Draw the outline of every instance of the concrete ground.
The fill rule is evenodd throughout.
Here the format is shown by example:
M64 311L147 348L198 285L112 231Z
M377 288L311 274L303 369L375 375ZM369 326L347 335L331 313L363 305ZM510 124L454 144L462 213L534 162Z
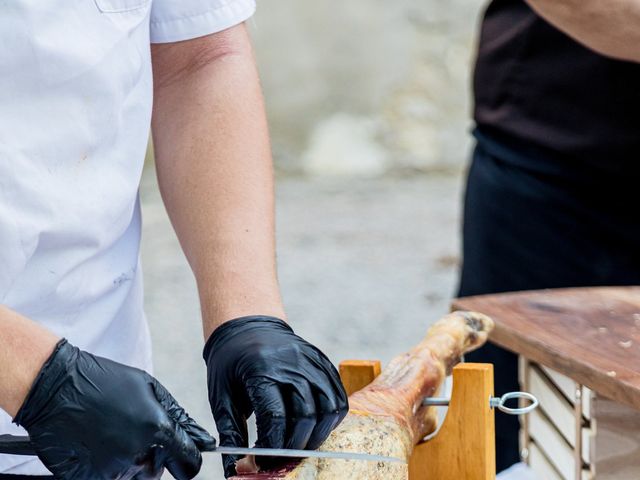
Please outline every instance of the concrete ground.
M456 289L459 243L458 230L462 180L459 176L435 175L371 180L282 178L277 183L279 275L290 322L298 333L322 349L335 362L349 358L389 360L392 356L409 348L425 333L429 324L447 312L449 302ZM144 221L142 252L146 286L146 309L153 335L156 374L192 415L207 428L216 432L207 403L205 370L201 355L203 343L195 284L162 205L153 170L144 174L141 190ZM207 454L200 478L223 479L218 456Z

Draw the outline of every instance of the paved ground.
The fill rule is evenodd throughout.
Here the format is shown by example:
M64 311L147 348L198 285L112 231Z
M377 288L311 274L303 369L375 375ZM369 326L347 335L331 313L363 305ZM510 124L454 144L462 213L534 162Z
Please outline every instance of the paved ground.
M283 179L278 182L278 229L280 278L290 320L297 332L319 346L336 362L346 358L379 358L384 361L413 345L426 330L429 323L447 311L448 302L455 290L458 246L458 216L461 181L458 177L434 175L430 177L375 180L327 180ZM152 170L146 173L142 185L144 225L142 254L146 285L146 307L154 339L156 374L197 419L213 430L206 399L205 374L201 357L202 341L195 285L160 200ZM201 478L214 479L221 478L215 459L208 458Z

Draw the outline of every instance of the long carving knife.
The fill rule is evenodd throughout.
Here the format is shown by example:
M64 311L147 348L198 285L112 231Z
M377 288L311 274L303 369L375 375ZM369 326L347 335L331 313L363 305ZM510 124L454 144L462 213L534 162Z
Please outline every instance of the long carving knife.
M309 457L380 462L388 462L405 463L405 460L395 457L384 456L353 452L341 452L309 450L282 449L260 448L249 448L217 446L209 452L221 454L265 456L272 457L305 458ZM28 436L0 435L0 454L27 455L36 455L35 451Z
M220 446L211 451L215 453L237 455L248 455L274 457L309 458L325 458L334 459L353 460L377 462L392 462L405 463L405 460L395 457L384 456L353 452L343 452L308 450L283 449L261 448L252 448L230 447Z

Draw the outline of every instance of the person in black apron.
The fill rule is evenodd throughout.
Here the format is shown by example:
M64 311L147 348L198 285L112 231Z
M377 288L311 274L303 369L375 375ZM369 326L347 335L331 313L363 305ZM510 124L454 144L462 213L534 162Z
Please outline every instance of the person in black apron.
M541 19L523 0L495 0L488 6L482 26L474 78L476 144L469 172L464 204L463 239L463 263L458 295L465 296L534 289L607 285L640 284L640 228L637 193L640 176L640 64L607 58L590 50ZM466 361L494 363L495 367L495 389L497 394L518 390L517 355L491 344L467 356ZM496 415L497 471L503 470L520 460L518 441L519 422L515 416Z

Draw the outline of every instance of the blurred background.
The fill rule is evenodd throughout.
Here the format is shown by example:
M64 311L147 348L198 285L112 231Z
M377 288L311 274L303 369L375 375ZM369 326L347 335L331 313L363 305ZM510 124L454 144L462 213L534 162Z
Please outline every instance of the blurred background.
M307 2L296 0L259 1L257 13L250 23L266 99L277 172L277 216L279 276L289 319L296 332L321 348L335 363L348 358L387 360L415 344L432 322L445 313L456 288L459 259L459 220L463 174L470 148L470 70L481 2L466 0L363 0ZM207 401L205 370L201 355L203 342L195 283L170 225L159 195L152 162L148 162L141 188L144 222L142 252L146 286L146 309L154 339L155 373L195 418L215 432ZM199 478L223 479L219 458L208 455Z

